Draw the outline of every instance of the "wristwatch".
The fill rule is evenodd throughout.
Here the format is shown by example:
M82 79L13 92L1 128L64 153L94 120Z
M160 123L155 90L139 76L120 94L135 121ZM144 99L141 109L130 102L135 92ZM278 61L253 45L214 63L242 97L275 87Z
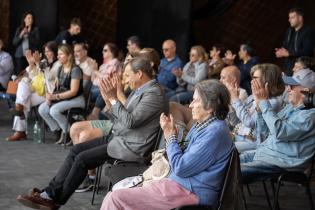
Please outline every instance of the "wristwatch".
M112 106L116 104L117 102L117 100L115 99L111 100L110 101L110 102Z

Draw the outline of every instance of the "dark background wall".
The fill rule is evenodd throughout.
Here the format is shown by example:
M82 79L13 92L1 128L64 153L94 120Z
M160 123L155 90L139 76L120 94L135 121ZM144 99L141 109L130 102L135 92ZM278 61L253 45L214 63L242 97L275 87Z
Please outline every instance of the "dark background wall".
M149 1L141 0L69 0L65 1L57 0L30 0L26 1L10 0L0 0L0 35L7 43L11 42L12 34L21 18L21 13L29 7L35 11L43 33L47 39L55 36L58 31L67 28L72 17L77 16L82 18L83 24L83 34L88 38L93 56L100 56L103 44L110 41L117 42L125 51L125 40L129 35L138 34L143 40L145 46L153 46L160 51L162 40L169 38L177 39L179 51L183 58L187 56L189 46L199 43L205 46L208 50L213 43L222 43L233 50L237 50L240 43L248 40L253 44L263 61L275 61L273 49L281 45L283 34L288 25L287 11L295 5L301 5L305 10L307 23L315 29L315 1L311 0L250 0L219 0L222 6L216 9L212 6L207 14L200 15L200 11L209 4L220 6L216 0L174 0L170 1L164 0L153 0ZM52 1L55 6L47 7ZM228 6L222 7L223 2ZM56 16L51 16L51 12Z

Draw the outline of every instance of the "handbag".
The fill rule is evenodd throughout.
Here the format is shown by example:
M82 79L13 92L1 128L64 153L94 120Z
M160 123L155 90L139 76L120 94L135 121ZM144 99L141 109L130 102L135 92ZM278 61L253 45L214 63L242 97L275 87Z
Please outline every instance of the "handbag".
M6 93L12 95L16 95L19 81L21 80L24 75L26 71L24 70L18 74L17 79L16 78L13 82L11 79L8 83Z
M18 86L18 82L20 81L14 80L16 81L11 81L11 79L8 83L6 93L11 95L15 95L17 91Z

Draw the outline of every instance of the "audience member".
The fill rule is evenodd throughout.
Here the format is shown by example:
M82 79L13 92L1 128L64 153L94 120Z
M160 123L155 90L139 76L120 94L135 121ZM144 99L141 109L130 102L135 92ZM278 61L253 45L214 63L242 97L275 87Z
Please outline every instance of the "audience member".
M235 114L239 120L239 123L234 127L233 132L235 140L235 145L239 152L243 152L249 150L256 149L257 145L262 143L266 137L264 133L257 128L257 116L256 105L254 102L254 95L249 96L246 100L242 102L239 97L239 92L236 85L232 86L232 85L227 84L231 96L232 106L235 111ZM285 88L281 76L281 69L277 66L273 64L259 64L252 67L251 73L252 80L258 80L264 83L268 83L268 89L269 91L268 100L271 105L272 110L276 112L280 110L282 105L282 98L281 96Z
M47 78L47 73L45 74L41 71L47 70L51 73L56 71L56 69L60 66L55 62L57 58L57 47L56 43L52 42L47 42L44 48L46 60L47 58L48 69L41 69L40 61L40 57L37 51L32 54L30 50L26 52L26 57L29 65L26 69L27 74L18 84L16 96L15 107L15 115L13 125L14 134L5 140L12 141L17 141L21 140L26 139L26 117L30 111L31 107L39 105L45 101L45 75ZM49 87L49 84L46 83L46 86Z
M3 40L0 37L0 92L5 91L7 87L8 82L12 73L13 73L14 67L11 55L3 50L4 46Z
M211 79L219 79L220 77L221 70L224 68L225 64L223 60L221 59L224 57L225 49L222 45L218 44L215 44L210 51L210 58L209 63L208 78Z
M132 36L127 39L127 48L128 52L125 58L124 65L128 63L134 56L137 53L141 50L141 44L140 40L138 36Z
M300 8L292 8L289 12L289 20L290 26L286 32L284 37L283 46L275 49L275 54L277 58L284 58L284 63L285 73L289 76L293 74L292 70L294 65L295 59L302 56L306 56L313 57L314 40L314 31L308 26L304 25L304 11Z
M122 67L119 49L118 48L115 43L106 43L102 51L103 57L103 63L97 71L97 66L95 62L93 73L92 71L92 78L93 85L91 89L91 101L94 102L95 100L95 105L91 113L88 117L89 120L94 120L98 119L99 114L101 110L105 107L105 103L101 95L99 87L100 83L102 79L110 76L111 74L116 73L121 73Z
M167 154L171 168L170 176L157 181L153 181L149 186L117 190L113 192L109 192L104 199L101 210L130 209L172 209L184 205L190 205L197 204L210 205L215 208L218 204L219 194L221 190L225 169L227 167L230 155L234 146L230 137L229 130L224 121L229 109L229 103L230 99L228 91L224 85L214 80L207 80L197 84L190 107L192 110L192 117L196 122L189 132L186 138L189 142L187 149L182 151L177 140L177 133L174 120L172 115L168 116L163 113L160 118L160 124L165 136Z
M25 12L22 18L21 24L16 30L15 34L13 38L13 44L16 48L15 55L15 74L18 74L27 67L27 61L25 55L26 55L26 51L29 50L34 51L39 49L40 41L40 36L38 27L36 27L35 22L35 17L33 13L29 11Z
M179 69L174 69L173 72L177 79L177 82L179 86L175 91L171 91L167 93L167 97L168 97L170 101L173 101L181 103L189 103L193 97L194 87L197 83L207 78L208 68L207 70L206 54L205 49L201 46L192 46L190 53L190 61L185 65L183 70Z
M294 74L303 69L309 69L314 71L315 70L314 67L314 59L310 57L304 56L297 58L294 64L294 66L292 70L293 70L293 74Z
M256 150L242 154L240 158L241 162L241 169L243 182L248 183L271 177L273 174L285 172L285 170L305 170L308 166L310 159L314 155L315 145L315 109L306 106L303 102L305 96L303 92L314 93L315 87L315 73L309 70L307 74L301 75L299 71L294 77L283 76L284 83L288 86L289 96L289 103L279 112L274 111L268 99L270 92L269 83L265 83L256 79L252 80L253 91L257 112L257 126L263 132L267 132L268 137Z
M62 144L64 138L66 138L64 134L66 133L67 125L67 119L63 112L72 108L84 108L85 104L85 100L83 94L83 74L81 69L77 66L75 64L74 56L72 47L66 44L58 46L58 59L62 66L59 69L57 75L58 81L55 88L53 93L46 92L46 101L40 105L38 111L40 115L45 121L51 130L56 132L61 131L61 134L59 139L56 143Z
M170 91L175 91L177 87L176 76L171 72L175 69L179 69L182 68L183 64L181 60L176 53L176 44L174 40L168 39L170 40L165 40L162 46L164 57L161 61L159 67L157 79L160 84L165 88L166 93Z
M93 68L97 65L96 62L89 57L88 56L88 50L89 46L85 43L75 43L74 46L74 53L76 65L77 65L82 69L83 73L83 88L89 88L90 86L91 81L91 77L93 70Z
M127 81L133 90L124 105L118 100L116 91L117 88L109 78L103 79L101 83L101 93L105 100L110 102L111 107L107 112L114 118L113 131L110 143L103 139L99 139L76 145L71 149L69 154L64 163L56 175L45 189L41 190L34 188L32 193L29 195L18 196L18 201L27 206L34 208L54 209L65 204L70 197L86 177L88 169L91 169L101 165L108 159L113 158L122 160L142 162L147 161L148 156L156 141L159 129L159 117L161 113L166 112L168 107L165 98L163 90L153 78L151 65L147 60L136 58L126 65L125 69L128 78ZM109 131L107 127L103 127L105 121L92 122L85 125L101 135L109 135Z

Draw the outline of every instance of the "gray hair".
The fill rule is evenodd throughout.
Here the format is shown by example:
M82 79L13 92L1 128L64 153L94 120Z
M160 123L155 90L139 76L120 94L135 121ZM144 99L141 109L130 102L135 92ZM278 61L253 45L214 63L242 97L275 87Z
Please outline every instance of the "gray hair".
M229 111L230 99L230 94L227 88L222 83L217 80L213 79L209 80L206 80L201 82L196 85L195 89L198 93L200 97L204 107L204 109L209 109L209 108L213 109L214 113L214 116L218 118L219 119L224 120L226 117Z
M139 57L137 57L133 59L126 65L130 65L133 72L135 73L141 70L144 74L146 74L149 78L153 78L153 69L152 69L150 61L147 59Z

